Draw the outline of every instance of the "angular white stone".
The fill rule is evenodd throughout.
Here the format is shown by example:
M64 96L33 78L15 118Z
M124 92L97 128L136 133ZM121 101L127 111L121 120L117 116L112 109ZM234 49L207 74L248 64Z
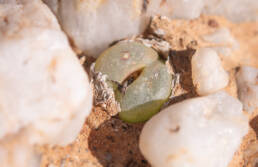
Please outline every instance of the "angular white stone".
M32 2L34 1L35 3L36 1L39 2L42 0L0 0L0 4L14 4L14 5L27 3Z
M258 12L257 14L258 6L258 1L254 0L165 0L167 1L161 0L149 0L148 14L152 15L154 14L163 15L167 16L171 18L176 18L189 19L198 18L202 13L212 15L218 15L223 16L230 20L237 22L246 21L258 21Z
M42 0L43 2L49 6L54 14L57 15L57 13L59 9L59 0Z
M250 21L258 21L258 1L256 0L204 0L205 5L203 9L202 13L214 15L218 15L226 17L226 18L235 22ZM192 3L194 3L193 0Z
M171 106L165 109L148 121L145 125L140 136L140 150L153 167L226 167L231 160L235 152L240 145L242 138L248 131L248 118L242 111L242 104L236 99L235 99L224 92L220 92L207 96L190 99Z
M233 20L237 21L258 20L258 16L257 12L258 8L258 1L254 0L205 0L147 0L149 1L143 0L64 0L60 1L56 0L43 0L52 10L56 15L63 29L68 35L76 48L90 56L98 57L99 54L108 47L108 45L117 40L142 33L148 24L151 16L158 15L164 15L173 18L191 19L198 18L202 12L214 15L221 15ZM8 1L6 0L0 0L1 1Z
M141 14L143 0L75 0L61 0L57 6L54 1L44 0L52 9L56 13L58 18L64 30L73 41L76 47L82 51L84 51L87 55L96 57L114 41L134 35L140 34L144 29L148 23Z
M39 167L39 157L33 148L33 144L54 144L63 145L73 142L81 129L86 117L90 112L92 105L92 91L86 74L69 45L67 38L61 30L55 17L51 12L46 5L39 1L22 0L17 2L13 1L0 3L0 157L1 167Z
M192 74L193 84L195 85L197 93L200 95L206 95L212 93L213 93L227 86L227 85L229 81L229 77L227 73L223 68L219 57L215 51L209 48L202 48L198 50L192 58L191 62L192 68Z
M221 28L217 30L214 33L203 36L203 39L213 44L218 45L218 46L212 48L217 52L217 53L221 55L224 61L230 62L234 61L234 55L231 53L239 48L239 45L235 38L232 35L229 30L230 29L225 28Z
M1 167L39 167L40 161L40 157L35 151L35 150L32 145L28 143L28 137L30 137L25 135L27 135L23 130L23 132L19 134L6 137L5 140L0 140L0 157Z
M203 9L204 4L203 0L193 0L195 1L189 0L165 0L167 1L161 0L150 0L149 2L148 9L147 11L148 15L153 15L151 16L158 15L164 15L169 17L172 18L191 19L199 17L201 13L202 7Z
M72 50L65 35L61 30L56 19L49 9L42 2L31 2L27 4L11 5L0 5L0 102L0 139L5 140L5 136L17 133L22 129L29 129L28 135L31 144L35 143L40 144L46 143L51 144L67 144L73 141L79 132L84 122L85 118L89 113L92 105L92 91L86 74Z
M238 91L239 98L242 102L245 110L251 113L255 110L254 109L258 108L258 68L257 68L245 66L243 67L241 67L236 76L237 81Z

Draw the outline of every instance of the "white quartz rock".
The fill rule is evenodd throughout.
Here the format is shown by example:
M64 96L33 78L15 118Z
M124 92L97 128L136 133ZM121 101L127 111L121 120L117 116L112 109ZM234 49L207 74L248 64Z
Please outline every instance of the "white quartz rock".
M235 21L233 22L250 21L258 21L258 1L256 0L204 0L205 5L202 12L206 14L217 15L223 16L230 20Z
M169 16L167 17L174 18L191 19L198 18L202 13L206 14L215 15L220 15L225 17L230 20L237 22L246 21L258 21L258 0L165 0L167 1L161 0L149 0L149 4L147 10L149 15L155 14Z
M189 0L165 0L167 1L161 0L150 0L149 3L147 10L148 15L154 16L155 15L164 15L169 17L172 18L191 19L199 17L201 13L202 7L203 9L204 4L203 0L193 0L195 1Z
M207 96L190 99L168 107L152 118L145 124L140 137L140 150L153 167L227 167L237 149L240 145L242 138L248 131L248 118L242 111L242 104L236 99L235 99L224 92L218 92L218 93Z
M147 26L151 16L158 15L164 15L170 18L174 18L191 19L198 18L202 12L214 15L222 15L235 21L258 20L258 14L253 11L258 11L258 1L254 0L175 0L126 0L64 0L60 1L56 0L43 0L52 10L56 15L63 29L70 38L76 50L85 52L87 55L97 57L104 50L108 47L108 45L117 40L135 35L141 34ZM216 9L212 9L214 5ZM241 9L241 12L237 9ZM0 0L1 1L7 1L5 0Z
M32 2L18 5L12 4L0 5L0 140L5 140L5 136L18 133L22 129L29 129L28 136L29 144L59 144L64 145L73 141L78 134L85 120L85 118L90 112L92 104L92 91L86 74L69 45L67 38L60 28L56 19L47 6L40 2Z
M258 108L258 68L256 68L245 66L246 67L241 67L236 76L237 81L238 91L239 98L242 102L245 110L251 113L256 108Z
M22 131L24 132L6 137L5 140L0 140L0 157L1 167L39 167L40 161L40 155L36 153L36 151L33 146L34 145L29 144L28 139L29 136L26 136L26 132Z
M42 0L0 0L0 4L15 4L13 5L18 4L23 4L28 3L33 1L36 2L37 1L38 2Z
M217 30L214 33L203 36L203 39L213 44L214 45L218 45L212 48L221 56L221 58L227 63L229 63L234 62L234 58L233 51L236 51L239 47L239 45L237 41L232 35L229 30L230 29L225 28L221 28Z
M72 40L74 44L79 50L84 51L87 55L96 57L113 42L117 40L135 35L142 33L144 29L148 23L141 14L143 2L143 0L99 0L62 0L57 5L54 1L44 0L56 14L62 27L64 30Z
M61 1L57 0L42 0L43 2L49 6L54 14L57 15L57 13L59 9L59 2Z
M192 74L193 84L195 85L197 93L200 95L205 95L216 92L217 91L227 86L227 85L229 81L229 77L227 73L223 68L219 57L215 51L209 48L202 48L198 50L197 51L192 58L191 62L192 68Z

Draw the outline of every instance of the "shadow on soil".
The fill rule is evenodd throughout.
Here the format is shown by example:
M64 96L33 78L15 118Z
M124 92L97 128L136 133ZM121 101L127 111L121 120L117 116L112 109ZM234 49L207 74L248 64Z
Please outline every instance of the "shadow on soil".
M150 166L141 154L138 145L139 141L139 137L143 124L127 124L120 120L117 115L104 122L96 129L91 131L88 139L89 141L89 148L94 156L95 156L104 167L150 167Z

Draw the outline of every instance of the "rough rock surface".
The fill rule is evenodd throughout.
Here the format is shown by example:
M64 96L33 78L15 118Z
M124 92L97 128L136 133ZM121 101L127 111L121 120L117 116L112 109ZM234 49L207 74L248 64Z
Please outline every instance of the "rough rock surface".
M221 56L224 60L229 62L232 61L231 58L232 52L238 49L239 49L238 43L227 28L223 27L210 34L204 35L203 38L204 40L214 44L214 45L218 45L212 48L215 50L216 50L217 53L221 55Z
M41 165L44 167L58 167L62 166L77 167L104 167L108 166L123 167L151 167L145 158L142 156L138 146L139 137L143 124L127 124L120 120L117 115L118 111L109 107L104 107L94 106L93 111L88 118L76 140L70 145L65 147L53 146L55 147L48 146L40 147L43 157ZM226 62L221 58L223 66L229 74L229 84L224 90L232 96L237 98L237 90L235 76L235 67L241 65L258 66L257 52L258 52L257 44L258 40L258 23L247 23L235 24L221 17L207 16L204 15L199 18L191 21L183 20L170 20L164 17L159 17L153 20L151 24L152 32L160 32L160 37L170 43L172 52L179 56L179 61L175 62L178 68L183 68L180 72L181 76L180 83L185 90L183 95L175 98L171 101L171 104L196 96L191 79L191 68L187 48L192 47L196 48L209 47L215 46L203 40L202 36L212 33L221 28L226 27L239 44L239 48L232 55L234 62ZM257 118L258 110L255 110L249 118L250 128L248 134L244 138L239 148L235 153L233 158L228 167L254 167L257 161L258 151L253 147L257 142L258 126L258 120ZM88 65L89 58L86 62Z
M148 162L144 159L139 150L138 145L138 138L143 124L128 124L124 123L115 116L116 110L107 110L95 106L92 113L85 123L83 128L76 140L70 145L62 147L58 146L51 147L47 145L40 148L40 150L43 154L42 167L66 166L73 167L84 166L88 167L111 166L144 167L149 166ZM217 17L201 15L201 17L190 21L182 20L170 20L166 18L153 21L152 25L155 24L161 38L167 40L172 47L173 52L183 52L190 47L195 46L195 48L208 47L228 47L228 45L223 43L214 44L208 43L202 37L206 35L212 34L221 28L225 27L229 30L232 37L238 41L239 47L231 52L231 61L224 61L220 54L223 66L229 73L230 78L229 83L225 90L235 97L237 97L236 81L235 80L235 67L242 65L246 65L258 67L257 51L258 33L258 22L252 22L237 24L233 24L221 17ZM235 154L229 166L232 167L254 167L257 163L258 152L257 149L258 119L257 118L258 110L256 109L249 118L250 124L250 129L248 134L243 139L241 146ZM243 1L233 0L229 4L227 0L217 1L210 6L218 8L215 10L226 9L225 12L234 13L240 13L231 15L231 19L235 21L240 21L255 20L257 17L257 1L251 0ZM195 96L191 82L191 71L182 69L182 76L187 76L181 78L180 82L185 90L189 90L185 94L173 100L172 104L190 97ZM15 142L11 143L0 140L0 162L2 162L3 153L5 148L15 148ZM188 59L183 59L177 65L188 68L189 63ZM53 12L57 11L59 7L57 0L44 0L50 2L54 5ZM14 141L20 140L19 134L6 139ZM0 0L0 3L8 3L11 1L14 3L19 0ZM102 2L100 1L91 1L93 7ZM179 10L179 12L191 13L191 11ZM16 155L27 155L26 151ZM198 9L199 7L194 7L192 4L190 9ZM251 2L251 6L242 5L243 3L247 4ZM222 2L223 6L216 6ZM161 11L165 13L165 6ZM163 4L170 1L161 1ZM184 78L188 78L187 82L185 82ZM18 141L17 148L20 146ZM242 9L246 8L244 13ZM23 146L28 145L25 142ZM28 151L28 157L31 155ZM234 6L229 8L228 5ZM89 63L88 58L86 63ZM234 10L227 10L232 8ZM230 16L224 15L228 18ZM25 2L26 0L20 0ZM236 5L232 5L236 2Z
M243 104L245 110L251 113L257 108L258 108L258 68L257 68L245 66L240 68L237 74L238 93L239 97Z
M175 19L194 19L199 17L203 13L207 14L224 16L229 19L237 22L244 21L258 21L258 16L257 12L258 8L258 1L254 0L172 0L104 0L64 0L60 1L54 0L43 0L52 10L56 15L63 29L69 36L73 44L76 51L80 52L84 52L89 56L98 57L99 54L108 47L108 45L117 40L142 33L148 25L151 16L160 15Z
M247 134L248 130L248 117L243 113L241 102L224 92L218 92L218 93L183 101L167 108L156 115L144 125L140 138L140 149L143 154L152 165L154 167L171 167L173 166L178 167L182 166L187 167L227 167L233 156L237 150L241 143L243 136ZM223 156L220 155L223 151Z
M147 10L148 15L154 16L155 15L162 15L167 16L171 18L190 19L196 18L200 16L201 12L201 8L202 9L204 5L203 0L194 0L196 1L184 0L150 0L149 3Z
M203 9L202 10L203 13L206 14L216 15L223 16L226 18L235 22L252 21L258 21L258 12L257 14L258 6L258 1L254 0L208 0L204 0L205 5Z
M244 0L246 1L240 0L197 0L193 1L189 0L150 0L149 3L148 10L146 10L152 14L158 14L165 15L171 18L193 19L198 17L202 14L218 15L223 16L228 19L236 22L245 21L258 21L258 16L257 12L258 8L258 2L254 0Z
M18 4L0 4L0 88L0 151L3 147L18 150L4 150L11 152L22 152L27 149L21 149L13 147L7 147L8 142L8 138L14 138L18 135L25 135L24 144L30 146L34 144L58 144L65 145L72 142L76 137L81 129L86 117L90 112L92 105L92 91L86 74L79 61L69 45L67 38L61 30L55 17L44 3L38 2L23 3L21 0ZM23 157L15 157L15 153L7 158L11 161L7 166L16 166L15 163L20 162L20 166L26 166L27 160ZM16 145L19 145L18 138ZM11 162L13 157L13 165ZM2 152L0 154L6 154Z
M195 85L197 93L200 95L205 95L216 92L217 91L221 89L226 87L229 81L229 77L227 73L223 68L220 58L214 50L209 48L202 48L198 50L192 58L191 64L192 68L192 74L193 84Z
M63 29L68 35L71 39L75 47L84 52L88 55L96 57L113 42L117 40L135 35L142 33L147 23L144 18L141 14L142 6L142 0L104 0L64 0L57 3L54 1L44 0L52 9L56 14Z

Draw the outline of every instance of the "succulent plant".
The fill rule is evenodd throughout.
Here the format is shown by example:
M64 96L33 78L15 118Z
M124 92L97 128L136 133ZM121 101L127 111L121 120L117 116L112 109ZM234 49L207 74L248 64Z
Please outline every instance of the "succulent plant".
M116 101L120 103L121 112L119 114L121 119L127 122L142 122L147 120L156 113L157 113L170 96L172 85L172 75L163 61L159 59L159 57L156 51L138 42L128 41L122 41L103 52L97 60L95 66L95 71L107 75L107 79L108 85L113 88L115 95Z
M168 71L167 67L162 61L156 61L150 65L143 70L141 74L132 84L128 86L123 96L119 100L122 112L119 112L120 118L128 122L139 122L147 120L153 115L159 111L162 106L166 101L170 95L171 89L172 75Z
M107 75L109 80L111 80L117 82L121 84L128 76L134 72L144 68L152 63L158 59L158 55L153 49L149 48L142 44L137 42L133 42L125 41L124 42L120 42L112 47L109 48L100 55L96 62L95 67L95 71L100 72Z

